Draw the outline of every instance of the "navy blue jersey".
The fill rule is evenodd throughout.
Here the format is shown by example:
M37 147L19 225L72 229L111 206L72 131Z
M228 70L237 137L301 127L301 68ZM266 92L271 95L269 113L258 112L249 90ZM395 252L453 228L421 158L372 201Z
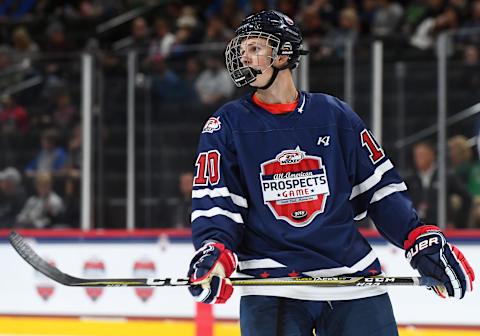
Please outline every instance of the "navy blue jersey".
M295 111L285 114L273 114L256 105L249 95L222 106L206 123L200 137L192 197L192 235L194 244L197 249L206 241L213 240L221 242L238 254L240 274L258 277L285 277L303 275L326 277L344 275L373 275L381 273L380 264L369 244L358 231L354 220L369 216L383 236L396 246L402 247L409 231L421 224L405 192L407 188L390 161L363 122L347 105L338 99L324 94L310 94L302 92ZM306 286L284 288L263 286L245 288L245 294L276 295L302 299L319 300L350 299L375 295L385 292L383 288L314 288Z

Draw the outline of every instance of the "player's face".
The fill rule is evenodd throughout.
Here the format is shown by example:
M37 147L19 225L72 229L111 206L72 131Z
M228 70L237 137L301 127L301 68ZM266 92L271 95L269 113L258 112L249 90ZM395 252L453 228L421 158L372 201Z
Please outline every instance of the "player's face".
M255 81L249 85L261 87L267 83L273 70L271 66L274 60L272 56L272 47L268 43L268 39L257 37L259 38L253 37L254 38L249 38L242 41L240 47L241 61L244 66L247 66L261 71L262 73L258 75Z

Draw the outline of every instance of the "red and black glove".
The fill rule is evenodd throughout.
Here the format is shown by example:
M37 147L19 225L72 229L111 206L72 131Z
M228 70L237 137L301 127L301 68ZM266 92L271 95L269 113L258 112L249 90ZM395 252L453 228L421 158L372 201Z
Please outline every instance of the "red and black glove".
M475 278L474 272L466 259L460 250L453 245L447 242L446 238L438 227L433 225L424 225L416 228L409 233L408 237L404 243L404 247L406 251L406 256L413 268L418 270L421 275L431 277L442 282L445 286L436 286L432 288L436 293L443 298L448 296L459 299L463 298L466 292L473 290L473 282Z
M217 242L209 242L202 246L195 254L190 264L188 276L192 284L188 289L196 301L210 304L219 303L225 303L231 296L233 292L233 287L228 279L235 270L237 265L237 260L236 255L222 244Z

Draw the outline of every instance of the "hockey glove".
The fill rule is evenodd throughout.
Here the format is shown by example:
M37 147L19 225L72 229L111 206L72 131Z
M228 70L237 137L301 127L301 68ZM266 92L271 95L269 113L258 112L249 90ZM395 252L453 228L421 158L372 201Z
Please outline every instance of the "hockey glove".
M225 303L231 296L233 292L233 287L228 278L235 271L237 264L237 259L234 253L226 248L223 244L216 242L209 242L202 246L195 254L190 264L188 276L192 284L188 289L196 301L210 304L219 303Z
M445 286L436 286L432 288L436 294L443 298L447 296L462 299L467 291L472 291L475 277L474 272L462 253L453 245L447 242L445 237L439 228L433 225L426 225L418 227L410 232L407 239L404 243L407 258L414 269L417 269L422 276L429 276L442 282Z

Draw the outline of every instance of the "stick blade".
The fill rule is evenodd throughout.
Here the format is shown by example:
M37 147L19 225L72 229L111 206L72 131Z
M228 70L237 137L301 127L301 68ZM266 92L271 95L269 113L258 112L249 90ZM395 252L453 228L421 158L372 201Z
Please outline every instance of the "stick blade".
M38 271L51 279L64 285L69 285L76 279L62 272L55 267L51 265L39 256L26 242L23 236L12 230L8 238L10 243L19 255L28 263L34 268Z

